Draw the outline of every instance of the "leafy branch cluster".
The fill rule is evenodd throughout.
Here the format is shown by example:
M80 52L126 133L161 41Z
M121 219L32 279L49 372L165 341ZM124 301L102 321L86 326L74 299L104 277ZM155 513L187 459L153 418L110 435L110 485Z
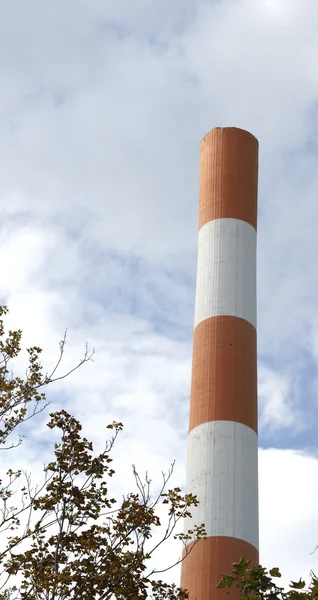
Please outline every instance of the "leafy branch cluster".
M51 413L48 428L59 430L60 440L54 447L54 458L44 468L44 480L39 487L32 487L30 476L20 471L8 470L6 483L0 481L0 502L2 506L0 522L0 533L8 533L8 542L0 554L0 600L61 600L67 598L109 600L114 598L130 600L141 599L151 596L156 600L184 600L187 596L185 591L173 584L168 584L155 577L173 565L158 570L149 568L149 562L156 550L171 537L180 540L185 547L192 540L191 550L198 540L205 537L204 525L184 533L178 533L178 526L181 520L190 515L190 508L198 504L196 497L190 494L182 494L180 488L166 489L173 470L173 463L167 475L163 474L162 487L155 496L151 496L151 482L147 475L144 482L133 466L137 491L128 494L118 501L109 494L109 480L113 475L111 452L123 425L115 422L107 426L112 435L101 454L94 454L92 443L81 434L82 427L78 420L66 411ZM21 330L9 334L0 344L3 361L0 375L1 427L0 447L11 448L17 444L7 445L8 438L17 426L46 407L45 393L40 389L62 377L54 377L63 355L66 336L60 344L60 356L56 367L50 375L43 375L39 356L42 349L35 347L29 349L29 366L24 380L9 374L9 362L20 353ZM15 489L22 479L20 506L11 506ZM160 504L167 505L167 522L162 524L156 512ZM75 369L91 359L86 347L84 358ZM162 534L157 542L151 541L157 527ZM4 337L3 323L0 319L0 338ZM0 317L8 312L6 307L1 307ZM25 522L22 527L22 515Z
M36 346L27 349L29 361L24 379L14 375L9 369L10 362L19 355L21 348L22 331L20 329L15 331L9 330L6 337L3 316L8 314L8 306L0 306L0 450L8 449L18 445L23 441L21 435L17 442L8 445L8 439L17 427L45 409L47 405L45 392L41 391L46 385L65 378L85 363L91 360L94 352L89 353L87 345L82 360L68 372L58 376L56 375L64 354L66 342L66 331L63 338L59 343L60 352L58 360L52 372L44 374L40 360L41 348Z
M311 573L311 579L308 585L301 579L296 582L292 581L287 590L284 587L278 586L275 580L281 577L280 570L276 567L269 570L259 565L254 567L250 567L250 561L242 558L238 563L233 563L232 575L223 575L222 579L217 587L220 589L226 589L235 588L239 590L241 600L318 600L318 579L314 573Z

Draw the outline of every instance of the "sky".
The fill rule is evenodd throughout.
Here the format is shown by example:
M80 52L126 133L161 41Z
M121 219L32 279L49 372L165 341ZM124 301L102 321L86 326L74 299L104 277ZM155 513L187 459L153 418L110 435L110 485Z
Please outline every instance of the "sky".
M318 271L317 267L318 179L318 4L316 0L95 0L37 0L8 2L0 0L0 265L0 303L9 305L8 327L24 329L23 346L41 345L44 369L49 371L58 358L58 342L68 327L66 353L61 370L65 372L82 358L86 340L95 351L94 361L48 390L52 410L65 408L82 421L85 434L93 439L97 449L103 445L106 424L117 419L125 424L116 451L117 486L120 491L131 484L130 465L134 462L141 473L147 469L156 483L175 458L174 485L184 485L189 399L197 249L199 147L202 137L215 126L246 128L259 139L260 148L258 252L258 354L260 427L259 474L260 498L260 560L265 566L280 566L287 580L306 576L317 567L318 553L312 553L318 542L318 375ZM28 426L22 451L9 458L36 471L51 454L51 438L45 426L47 413ZM160 557L174 556L178 549L172 548ZM178 569L168 575L178 583Z

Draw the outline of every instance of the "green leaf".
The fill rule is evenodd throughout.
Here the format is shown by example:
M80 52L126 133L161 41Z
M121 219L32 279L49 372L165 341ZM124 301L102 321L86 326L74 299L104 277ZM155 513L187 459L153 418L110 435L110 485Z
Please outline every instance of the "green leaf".
M278 567L274 567L276 568L272 568L269 572L272 577L279 577L277 578L281 577L281 574Z
M293 589L304 589L306 584L305 581L304 581L300 578L298 582L291 581L290 586Z

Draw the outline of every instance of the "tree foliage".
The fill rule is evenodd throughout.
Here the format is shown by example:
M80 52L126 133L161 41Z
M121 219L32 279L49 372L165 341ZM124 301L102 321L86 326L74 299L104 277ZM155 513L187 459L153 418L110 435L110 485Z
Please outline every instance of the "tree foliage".
M173 584L168 584L157 578L158 574L173 565L166 565L159 571L148 566L155 551L172 536L182 542L185 548L189 541L197 541L206 536L203 525L187 533L178 533L180 521L190 515L190 508L198 504L196 497L190 494L182 495L180 488L168 489L168 483L173 470L173 464L167 475L163 475L162 487L154 497L151 492L151 482L147 475L143 481L133 466L136 489L117 501L109 491L110 480L115 475L111 455L118 435L122 429L122 423L113 423L107 426L111 437L105 444L104 452L94 453L93 444L82 435L82 427L78 420L66 411L51 412L48 427L59 431L60 437L54 448L54 457L44 468L44 478L41 485L33 486L29 474L9 469L6 481L0 481L0 533L7 535L7 542L0 550L0 600L61 600L67 598L109 600L113 598L130 600L141 599L150 596L156 600L184 600L187 596L185 591ZM29 348L29 366L24 380L9 373L9 362L20 353L21 331L10 331L5 339L3 322L0 318L0 352L2 356L0 376L0 418L1 424L0 447L9 449L17 445L9 443L8 438L19 425L46 407L45 393L41 389L59 378L54 376L63 356L66 337L60 344L60 358L51 375L44 375L39 358L42 349L37 347ZM166 506L166 522L161 524L157 508L162 504ZM12 506L13 497L18 491L21 499L19 506ZM86 347L84 358L75 368L91 359ZM157 541L152 540L157 529L161 534ZM0 317L8 312L4 306L0 311Z
M318 600L318 578L312 572L308 586L304 580L294 581L291 582L288 589L277 584L275 581L281 577L280 569L276 567L269 570L259 565L250 568L250 561L242 559L237 563L233 563L232 575L223 575L222 579L217 587L224 588L229 590L235 588L239 590L241 600Z
M89 353L87 344L83 358L73 369L62 375L57 375L64 353L66 341L66 331L59 345L60 352L58 360L52 372L44 374L40 360L41 348L36 346L27 349L29 361L24 379L13 375L9 368L13 359L17 357L21 350L21 341L22 333L21 329L14 331L10 330L6 336L3 317L9 312L7 306L0 306L0 450L8 449L20 444L22 440L21 435L18 440L9 444L8 439L16 428L43 410L47 405L45 393L41 390L46 386L60 379L65 378L85 363L91 360L94 352Z

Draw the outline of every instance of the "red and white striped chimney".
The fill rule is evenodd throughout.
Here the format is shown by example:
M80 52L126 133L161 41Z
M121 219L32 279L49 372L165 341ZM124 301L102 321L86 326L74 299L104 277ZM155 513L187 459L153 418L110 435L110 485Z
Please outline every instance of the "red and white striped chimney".
M237 128L215 128L201 142L199 232L191 397L187 465L186 491L197 495L200 503L185 524L186 530L204 522L208 538L198 542L182 564L181 586L188 590L190 600L211 600L224 597L225 591L215 589L223 573L231 574L233 563L244 557L258 564L258 448L257 425L257 351L256 328L256 247L258 164L258 140L248 132ZM229 598L237 595L234 589Z

